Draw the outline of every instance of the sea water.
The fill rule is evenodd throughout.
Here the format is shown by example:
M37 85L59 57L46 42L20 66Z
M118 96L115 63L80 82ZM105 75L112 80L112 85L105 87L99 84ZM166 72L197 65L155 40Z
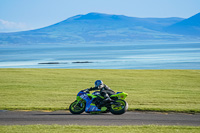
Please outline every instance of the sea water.
M30 45L0 45L0 68L62 68L95 69L200 69L200 43L134 43L130 44L123 43L119 44L52 44Z

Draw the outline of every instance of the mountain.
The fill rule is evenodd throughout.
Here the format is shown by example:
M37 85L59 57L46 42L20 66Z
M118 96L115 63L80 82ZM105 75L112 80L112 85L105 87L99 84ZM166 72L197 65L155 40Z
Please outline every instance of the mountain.
M200 13L197 14L189 18L174 24L169 26L165 28L165 32L166 31L170 33L173 33L187 35L191 35L200 36Z
M40 29L33 30L20 32L8 33L0 33L0 44L26 44L49 43L118 43L122 42L145 41L153 41L151 40L160 41L181 40L185 38L184 36L177 34L171 34L171 31L167 30L172 26L180 23L186 21L182 18L143 18L129 17L122 15L114 15L98 13L89 13L85 15L80 15L74 16L63 21ZM189 20L192 21L200 21L198 20ZM169 28L166 30L165 28Z

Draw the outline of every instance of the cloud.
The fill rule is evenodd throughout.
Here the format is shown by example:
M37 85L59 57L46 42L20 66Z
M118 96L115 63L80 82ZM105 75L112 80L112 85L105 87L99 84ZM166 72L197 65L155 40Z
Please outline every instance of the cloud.
M27 30L31 28L29 27L24 23L13 22L0 19L0 32L13 32Z

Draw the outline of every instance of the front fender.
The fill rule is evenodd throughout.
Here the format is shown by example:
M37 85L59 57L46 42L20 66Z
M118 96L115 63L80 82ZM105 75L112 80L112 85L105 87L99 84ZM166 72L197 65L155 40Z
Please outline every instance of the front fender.
M80 103L80 100L82 102L83 100L85 104L86 101L84 99L79 96L77 96L76 99L75 103L76 102L75 106L76 105L79 103Z
M76 99L78 102L82 100L84 100L79 96L77 96Z

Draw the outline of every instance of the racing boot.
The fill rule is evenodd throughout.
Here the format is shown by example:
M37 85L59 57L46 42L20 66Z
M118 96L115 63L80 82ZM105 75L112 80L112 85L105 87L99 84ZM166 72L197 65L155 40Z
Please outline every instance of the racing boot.
M108 97L102 101L97 107L99 108L97 109L101 109L101 106L102 108L105 104L110 102L113 101L110 97Z
M106 103L113 101L109 96L107 93L104 97L106 98L103 100L105 104Z
M109 97L108 97L102 101L104 101L104 103L112 102L111 101L113 100Z

